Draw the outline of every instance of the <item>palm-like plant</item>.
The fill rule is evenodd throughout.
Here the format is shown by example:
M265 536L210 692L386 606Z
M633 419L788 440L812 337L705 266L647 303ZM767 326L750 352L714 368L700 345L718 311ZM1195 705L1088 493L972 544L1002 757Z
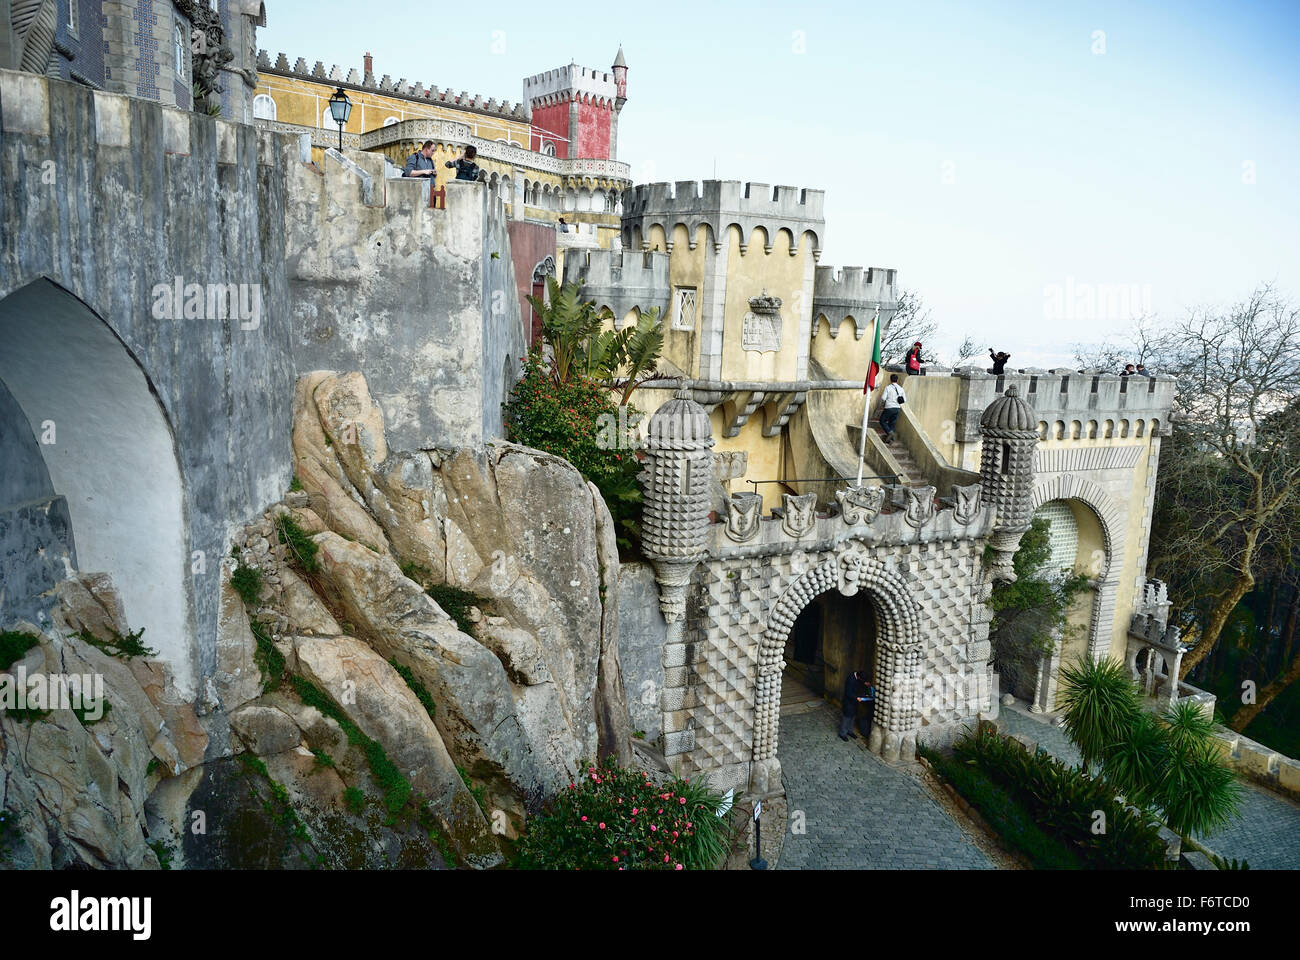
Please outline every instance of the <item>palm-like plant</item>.
M1105 778L1115 790L1131 802L1146 807L1158 805L1161 798L1159 787L1171 752L1166 731L1152 714L1143 711L1134 717L1126 734L1121 736L1102 756L1102 770Z
M1113 658L1095 661L1085 658L1077 664L1061 667L1061 682L1065 733L1081 752L1084 772L1089 770L1092 763L1102 760L1114 746L1124 740L1142 711L1137 689L1123 664Z
M1242 799L1242 789L1234 772L1221 761L1213 742L1204 741L1192 744L1185 749L1171 750L1159 788L1159 803L1169 827L1185 838L1193 834L1204 836L1223 826L1233 817Z
M612 388L616 381L622 380L621 405L626 405L637 387L656 376L656 368L663 346L664 334L657 307L640 314L635 325L628 325L621 329L602 329L604 322L611 317L608 311L598 311L594 302L582 300L580 285L573 283L561 284L548 276L548 302L531 295L527 298L540 317L543 340L551 350L554 374L559 383L567 383L576 372Z
M559 383L568 383L571 376L586 358L587 345L599 332L603 321L593 302L581 300L579 285L572 283L561 284L552 277L547 277L549 303L533 295L528 295L528 300L540 318L543 341L551 348L554 374Z

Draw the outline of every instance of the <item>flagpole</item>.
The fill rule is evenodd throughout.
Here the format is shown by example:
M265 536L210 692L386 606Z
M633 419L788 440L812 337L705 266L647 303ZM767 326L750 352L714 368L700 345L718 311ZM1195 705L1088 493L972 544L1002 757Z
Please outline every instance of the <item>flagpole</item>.
M868 427L870 403L870 390L864 390L864 409L861 427L859 458L856 487L861 489L864 469L866 438ZM878 343L879 333L879 304L875 310L873 335Z

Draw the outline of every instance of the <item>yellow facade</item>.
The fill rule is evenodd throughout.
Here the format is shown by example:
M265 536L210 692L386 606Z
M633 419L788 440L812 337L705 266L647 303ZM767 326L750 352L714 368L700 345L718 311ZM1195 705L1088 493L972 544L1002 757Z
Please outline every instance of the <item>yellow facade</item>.
M486 139L503 141L528 148L531 127L528 122L495 117L434 101L424 104L408 98L385 95L376 91L349 86L344 88L354 107L343 129L345 134L359 134L406 119L444 119L469 124L473 135ZM326 80L314 80L262 72L254 95L268 96L275 103L275 121L309 127L317 127L332 133L337 131L337 125L329 115L328 101L340 84Z

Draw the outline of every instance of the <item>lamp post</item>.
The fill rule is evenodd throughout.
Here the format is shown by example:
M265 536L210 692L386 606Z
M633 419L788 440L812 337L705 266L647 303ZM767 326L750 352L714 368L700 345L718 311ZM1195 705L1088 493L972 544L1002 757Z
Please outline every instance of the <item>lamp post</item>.
M328 101L332 116L339 128L339 150L342 151L342 138L343 128L349 117L352 108L352 104L341 85Z

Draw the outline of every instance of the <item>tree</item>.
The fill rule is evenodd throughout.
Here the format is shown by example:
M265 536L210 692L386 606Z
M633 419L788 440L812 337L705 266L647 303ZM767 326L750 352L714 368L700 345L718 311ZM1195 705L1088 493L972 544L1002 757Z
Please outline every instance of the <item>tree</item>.
M899 295L896 308L887 327L882 330L881 341L881 355L885 363L902 361L908 349L918 340L925 342L933 340L938 330L938 325L932 318L929 308L925 306L918 293L908 290L902 290Z
M989 634L996 668L1010 692L1026 696L1044 656L1050 656L1067 629L1067 612L1072 599L1088 585L1088 578L1063 570L1051 570L1048 565L1050 554L1050 520L1033 518L1030 529L1023 536L1013 560L1016 581L999 581L994 585L988 604L994 615Z
M1153 542L1152 568L1176 584L1194 588L1194 592L1175 591L1172 597L1194 616L1183 618L1196 644L1182 660L1182 678L1213 651L1232 612L1256 584L1261 568L1278 555L1277 546L1296 539L1300 478L1300 311L1264 287L1226 313L1197 311L1156 338L1153 351L1162 372L1172 375L1176 383L1173 444L1180 456L1163 457L1157 491L1160 525ZM1286 673L1300 676L1300 663L1292 663Z
M1214 742L1214 721L1203 713L1200 706L1189 701L1179 702L1158 717L1143 709L1137 688L1121 661L1110 659L1095 662L1088 660L1062 670L1065 733L1081 752L1085 774L1095 762L1104 780L1129 801L1159 813L1169 826L1184 838L1213 831L1228 821L1239 807L1242 792L1234 772L1222 762Z
M559 284L554 278L547 277L549 303L534 296L527 297L540 318L543 342L550 349L553 373L558 384L567 384L576 375L595 380L609 388L621 390L620 406L626 405L637 387L660 376L656 369L664 341L664 332L657 307L641 312L635 324L627 324L621 329L604 327L605 321L614 319L608 310L598 311L594 302L582 300L580 284L572 283Z

